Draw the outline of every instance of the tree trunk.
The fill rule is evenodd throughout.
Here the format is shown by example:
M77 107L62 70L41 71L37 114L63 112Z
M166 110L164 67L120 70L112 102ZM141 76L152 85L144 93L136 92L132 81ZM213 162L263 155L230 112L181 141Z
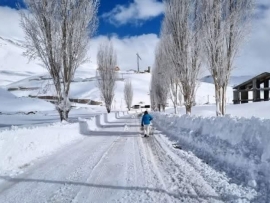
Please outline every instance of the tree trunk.
M64 119L63 111L61 109L57 108L58 113L59 113L61 123Z
M191 115L191 105L187 105L185 106L186 108L186 113L187 115Z
M178 114L177 107L176 103L175 105L174 103L174 113L177 114Z
M68 120L68 117L70 110L64 112L65 120Z
M221 115L220 106L220 91L221 91L219 87L216 85L215 86L215 93L216 107L216 116L220 116Z
M224 116L226 113L226 98L227 86L223 86L222 91L222 99L221 114Z
M63 109L57 108L58 113L59 113L61 123L63 120L67 121L68 119L68 117L70 110L66 111L61 110Z

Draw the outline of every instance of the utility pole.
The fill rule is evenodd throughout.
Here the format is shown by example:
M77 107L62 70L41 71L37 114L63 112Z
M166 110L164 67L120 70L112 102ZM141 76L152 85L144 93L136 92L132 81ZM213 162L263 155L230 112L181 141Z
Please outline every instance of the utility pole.
M139 74L139 60L142 60L138 53L136 54L137 56L137 62L138 72Z

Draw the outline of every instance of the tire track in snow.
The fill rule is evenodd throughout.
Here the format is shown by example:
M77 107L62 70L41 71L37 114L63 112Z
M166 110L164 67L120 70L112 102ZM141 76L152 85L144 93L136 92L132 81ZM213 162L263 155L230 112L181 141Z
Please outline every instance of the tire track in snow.
M124 188L127 184L127 178L126 174L128 170L127 163L126 164L127 158L127 149L130 148L126 146L131 142L129 141L132 139L121 136L108 151L106 154L91 173L86 182L94 186L89 190L89 188L81 188L81 189L72 202L102 202L105 198L107 202L115 201L113 200L119 196L123 196Z
M67 178L68 181L82 181L86 178L86 174L88 174L90 170L90 174L97 168L100 163L108 153L120 137L118 137L108 146L104 147L104 151L100 154L97 156L99 157L97 160L93 161L93 156L89 156L89 158L84 161L82 165ZM47 201L45 202L51 203L55 203L59 202L60 203L64 201L65 202L72 202L77 195L82 186L78 186L74 187L74 185L64 185ZM95 163L92 167L93 162L95 162Z
M156 190L155 194L153 194L155 197L156 199L156 195L160 196L158 198L160 202L166 202L170 203L175 201L168 195L168 194L166 190L167 188L159 170L156 163L155 159L151 150L149 146L148 145L147 140L143 145L142 144L145 155L150 159L147 160L149 169L151 170L154 175L154 180L156 180ZM147 137L146 139L148 139ZM147 146L144 146L145 145Z
M171 157L171 153L170 149L164 146L164 144L157 140L156 137L152 137L148 142L149 146L153 152L153 157L158 163L159 170L162 174L161 177L163 177L168 193L172 194L173 197L178 198L174 200L176 202L180 200L184 202L222 202L221 198L218 195L215 191L203 178L200 174L195 172L194 168L190 167L185 161L179 159L176 163Z

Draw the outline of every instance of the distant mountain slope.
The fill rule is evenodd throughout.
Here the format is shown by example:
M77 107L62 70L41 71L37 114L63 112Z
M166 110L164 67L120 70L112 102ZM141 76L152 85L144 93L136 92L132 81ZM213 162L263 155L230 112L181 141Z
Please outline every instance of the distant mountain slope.
M54 89L51 79L48 75L41 75L37 76L29 77L20 81L8 85L4 88L11 90L13 94L20 97L25 96L55 96ZM70 93L70 98L75 99L90 99L96 101L101 101L100 93L97 87L96 79L94 74L92 70L86 71L78 70L75 77L71 84ZM145 105L150 104L150 95L149 97L150 89L149 89L151 78L151 74L147 73L143 74L127 73L123 75L124 79L131 79L134 91L133 104L139 104L141 103ZM207 104L211 104L215 103L215 96L214 85L210 83L201 82L197 90L196 95L196 104L199 105ZM118 108L125 108L124 93L124 81L122 78L122 74L116 84L115 94L115 98L112 105ZM232 90L229 86L227 94L228 103L232 103ZM170 98L167 102L171 103Z
M229 82L229 86L231 86L232 87L242 83L243 82L244 82L252 78L253 77L255 76L231 76L231 78ZM206 76L204 77L199 81L209 83L213 84L214 83L213 80L212 76L208 75L210 76Z
M0 86L8 84L39 73L45 73L45 69L41 67L40 63L37 60L33 61L29 61L28 58L23 55L23 54L25 50L23 47L23 43L20 41L13 40L0 37Z
M48 102L39 99L24 97L20 97L22 98L17 97L11 93L1 88L0 89L0 114L20 113L26 113L34 111L50 111L55 109L54 105Z
M55 96L55 91L51 80L46 70L42 66L38 60L29 61L27 57L23 55L25 49L22 41L14 40L0 37L0 85L7 90L10 90L15 95L19 97L38 96ZM121 80L122 76L125 79L131 79L133 85L134 91L133 104L150 104L149 90L151 78L151 74L147 73L143 74L136 74L128 71L124 71L119 74L120 79L117 83L115 95L115 99L112 105L118 108L125 108L125 104L123 92L124 88L124 80ZM71 85L69 98L76 99L90 99L95 101L99 101L101 100L99 91L97 87L96 78L96 69L93 63L88 62L78 69ZM198 105L215 102L215 98L214 85L209 82L208 83L202 82L198 88L196 96L196 104ZM230 103L232 99L232 91L229 87L227 99ZM170 99L167 100L170 104Z

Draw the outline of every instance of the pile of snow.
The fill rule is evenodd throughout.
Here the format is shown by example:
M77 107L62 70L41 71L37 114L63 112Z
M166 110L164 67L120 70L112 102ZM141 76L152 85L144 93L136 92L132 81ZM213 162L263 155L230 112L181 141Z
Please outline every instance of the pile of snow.
M73 141L83 139L83 136L80 135L78 131L78 124L62 124L58 123L50 126L39 127L25 128L19 128L15 127L11 130L7 130L0 132L0 175L15 175L19 173L22 173L24 169L33 164L33 160L34 161L39 158L52 153L61 147L65 145L69 144Z
M89 135L90 133L90 131L96 131L97 129L96 121L97 117L92 117L88 119L80 118L78 119L79 123L79 132L83 135Z
M265 184L270 185L270 138L269 134L270 130L270 120L265 120L253 117L254 118L239 118L227 116L223 117L210 117L206 118L193 116L176 116L165 114L154 113L155 119L155 123L174 141L179 145L194 152L198 157L202 158L211 165L222 169L237 180L245 183L258 189L262 194L262 198L266 196Z
M21 112L24 113L32 112L37 111L49 111L54 109L54 105L48 102L42 100L31 98L26 97L22 98L19 98L5 90L1 88L0 89L0 98L1 96L0 105L0 111L2 114L17 113Z

